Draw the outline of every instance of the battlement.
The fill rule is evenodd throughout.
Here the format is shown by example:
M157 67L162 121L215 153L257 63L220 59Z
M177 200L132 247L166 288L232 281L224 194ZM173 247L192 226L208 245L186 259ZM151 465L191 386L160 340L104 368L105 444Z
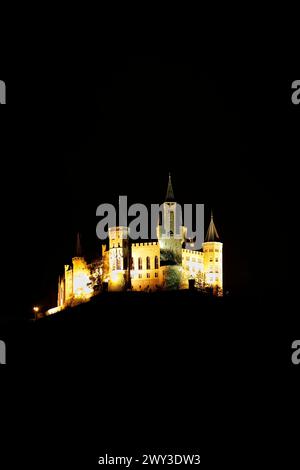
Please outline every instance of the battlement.
M187 254L192 255L203 256L203 252L194 250L182 249L182 254Z
M133 242L132 247L149 246L157 246L158 244L158 242L144 242L140 243L134 243Z

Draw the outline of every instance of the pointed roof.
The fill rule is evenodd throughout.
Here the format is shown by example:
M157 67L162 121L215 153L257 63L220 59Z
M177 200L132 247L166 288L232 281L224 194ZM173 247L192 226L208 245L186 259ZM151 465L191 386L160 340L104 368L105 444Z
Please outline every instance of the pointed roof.
M79 232L77 233L76 246L76 253L75 251L76 257L81 257L82 255L82 250L80 236Z
M172 185L171 177L171 173L169 173L169 177L167 191L165 199L165 202L175 202L174 193Z
M216 228L214 222L213 217L213 213L211 210L211 219L207 232L205 239L205 242L220 242L220 239Z

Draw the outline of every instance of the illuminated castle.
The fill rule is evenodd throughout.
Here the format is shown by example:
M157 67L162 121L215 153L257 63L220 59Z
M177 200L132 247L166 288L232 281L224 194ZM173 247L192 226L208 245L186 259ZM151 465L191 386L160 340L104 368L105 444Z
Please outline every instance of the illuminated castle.
M104 290L113 291L127 290L153 292L151 291L195 288L212 292L216 295L222 295L223 287L222 254L223 245L220 241L212 215L202 249L197 251L185 248L187 228L181 225L179 236L174 236L176 229L176 204L170 174L165 201L162 206L163 217L159 220L157 227L157 240L137 243L132 242L129 235L129 228L120 226L109 228L109 246L102 245L102 256L91 264L87 263L82 255L79 236L77 240L76 255L72 260L72 265L65 265L64 273L59 279L58 288L58 310L75 302L88 301L95 293L95 284L99 293ZM168 220L167 230L162 222ZM48 313L54 313L57 309L51 309Z

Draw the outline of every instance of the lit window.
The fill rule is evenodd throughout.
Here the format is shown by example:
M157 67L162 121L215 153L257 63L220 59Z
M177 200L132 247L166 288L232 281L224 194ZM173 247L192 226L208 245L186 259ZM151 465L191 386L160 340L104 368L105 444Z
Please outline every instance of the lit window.
M138 269L141 270L142 270L142 259L140 256L138 259Z

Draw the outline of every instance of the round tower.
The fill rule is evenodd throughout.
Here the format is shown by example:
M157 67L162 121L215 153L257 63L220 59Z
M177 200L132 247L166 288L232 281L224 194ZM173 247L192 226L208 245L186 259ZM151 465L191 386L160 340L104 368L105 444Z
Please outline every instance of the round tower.
M129 285L130 279L130 252L129 229L126 227L121 226L117 227L110 227L109 230L109 290L123 290Z
M221 243L217 230L215 226L213 218L213 214L211 214L211 219L204 243L202 244L203 248L204 269L205 279L205 283L207 286L212 288L215 295L222 295L223 291L223 243Z

